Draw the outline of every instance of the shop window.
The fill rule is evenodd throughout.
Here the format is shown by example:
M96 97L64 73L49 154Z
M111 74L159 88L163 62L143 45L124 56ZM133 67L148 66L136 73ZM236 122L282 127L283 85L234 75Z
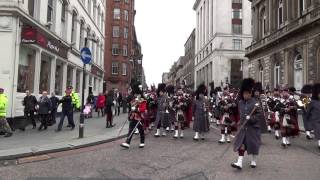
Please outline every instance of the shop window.
M35 0L28 0L28 11L30 16L35 17Z
M51 61L50 57L49 57L45 55L41 55L41 61L40 74L39 91L41 94L44 91L50 92L50 85L51 67Z
M56 65L55 80L55 92L56 94L61 96L62 94L63 77L63 63L61 61L57 61Z
M18 79L17 92L22 92L23 94L26 90L30 90L28 91L32 92L34 91L34 81L35 63L35 59L36 51L30 49L24 48L26 47L21 47L20 50L20 56L18 70Z

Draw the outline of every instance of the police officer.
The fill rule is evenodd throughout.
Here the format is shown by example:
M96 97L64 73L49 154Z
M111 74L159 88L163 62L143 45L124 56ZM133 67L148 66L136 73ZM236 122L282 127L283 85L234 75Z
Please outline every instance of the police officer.
M65 91L66 95L60 100L60 103L62 103L62 114L58 127L56 131L58 132L62 130L63 123L65 116L67 116L69 125L70 125L72 131L75 127L75 125L73 119L73 108L72 104L71 89L70 91L69 89Z
M8 100L6 95L4 93L4 89L2 88L0 88L0 131L4 131L5 132L5 136L3 137L8 137L12 136L12 132L10 127L6 119L6 114L7 104Z

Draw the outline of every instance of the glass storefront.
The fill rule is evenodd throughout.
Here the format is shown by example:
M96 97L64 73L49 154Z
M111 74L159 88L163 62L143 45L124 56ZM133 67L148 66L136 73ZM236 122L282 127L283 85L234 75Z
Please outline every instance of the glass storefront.
M39 93L42 93L44 91L50 92L50 85L51 67L51 58L49 56L42 54L41 57L40 75L39 89Z
M63 78L63 63L61 61L57 60L56 65L55 80L55 92L56 94L61 96L62 94Z
M21 46L20 50L20 54L18 70L18 79L17 92L22 92L22 93L28 90L31 92L35 91L34 90L34 79L35 67L35 63L36 51L25 47Z

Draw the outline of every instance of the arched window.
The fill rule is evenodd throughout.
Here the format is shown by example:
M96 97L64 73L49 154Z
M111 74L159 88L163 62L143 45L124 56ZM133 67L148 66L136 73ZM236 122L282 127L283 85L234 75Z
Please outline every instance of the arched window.
M265 37L267 31L266 30L266 25L267 19L265 11L265 9L263 8L260 13L259 25L260 33L262 38Z
M85 23L82 19L80 22L80 36L79 41L80 39L79 48L80 49L84 47L84 36L85 26L84 28Z
M277 88L280 84L280 63L278 62L276 62L274 66L274 88Z
M87 7L88 11L89 16L91 16L92 2L91 0L88 0L88 9Z
M294 68L294 86L297 90L301 90L301 89L303 85L303 59L301 55L302 54L297 54L294 60L294 64L293 62Z
M97 4L96 0L93 0L93 20L96 21L96 10L97 12L96 8Z
M101 20L100 15L100 4L97 9L97 19L96 23L98 27L99 29L100 27L100 18Z
M60 34L63 39L66 39L67 36L65 35L68 33L64 33L67 31L67 17L66 15L68 11L67 12L68 8L68 4L66 0L63 0L61 10L61 29Z
M78 15L76 11L74 10L72 14L72 20L71 35L71 43L74 43L75 46L76 40L77 24L77 17Z
M87 27L87 31L85 32L87 32L86 37L89 37L91 35L91 31L90 27ZM92 41L87 41L85 45L87 46L85 47L91 48L91 45L90 47L91 43L90 42Z
M103 34L104 28L104 13L101 13L101 28L100 28Z
M305 0L299 0L299 15L302 16L305 9Z

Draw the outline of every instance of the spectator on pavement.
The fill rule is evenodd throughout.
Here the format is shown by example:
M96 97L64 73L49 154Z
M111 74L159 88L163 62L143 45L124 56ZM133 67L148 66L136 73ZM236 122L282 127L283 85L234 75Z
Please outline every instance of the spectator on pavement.
M57 111L59 104L59 98L57 97L56 96L54 92L51 95L50 99L52 107L51 105L51 111L50 116L51 114L50 120L48 124L50 126L56 123L56 117Z
M95 99L95 98L92 92L90 92L88 97L87 98L87 103L92 105L93 107Z
M104 112L105 100L106 102L105 96L101 93L100 93L97 99L96 106L97 111L98 113L98 118L100 115L100 111L101 113L101 115L104 116Z
M106 121L106 128L110 128L113 127L113 119L112 106L114 105L113 100L113 95L112 91L109 91L107 95L106 104L106 116L107 114Z
M32 126L33 124L33 129L37 128L36 127L36 123L34 115L36 110L37 102L38 104L36 97L30 94L32 93L28 90L26 92L26 95L23 101L24 110L24 114L27 121L27 124L31 119ZM25 130L25 126L21 129L24 130Z
M47 95L47 91L43 91L42 95L39 100L38 104L39 106L38 113L40 118L41 124L38 130L41 131L44 126L44 130L46 130L48 125L49 115L52 107L51 102Z
M4 132L5 134L4 138L5 137L9 137L12 136L12 132L10 127L6 119L6 113L8 100L6 95L4 93L4 89L2 88L0 88L0 131Z
M74 109L79 110L81 105L80 104L80 99L78 93L77 93L74 91L72 86L69 86L68 89L71 93L70 95L72 98L72 104Z
M74 121L73 118L73 107L71 93L72 91L69 89L68 88L65 92L66 95L60 100L60 103L62 103L62 114L58 127L56 131L58 132L62 130L63 122L65 117L67 116L69 125L70 125L72 131L75 127Z

